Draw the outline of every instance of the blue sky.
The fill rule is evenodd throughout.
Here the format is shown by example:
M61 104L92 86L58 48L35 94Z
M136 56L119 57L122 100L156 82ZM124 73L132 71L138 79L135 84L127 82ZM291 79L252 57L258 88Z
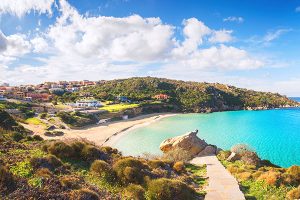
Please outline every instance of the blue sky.
M240 1L209 0L203 1L192 0L186 1L154 0L21 0L1 0L0 5L0 82L8 82L13 85L36 83L59 80L78 80L87 79L94 80L120 78L135 76L153 76L196 81L217 82L258 90L277 92L291 96L300 96L300 44L300 0L280 1L253 1L248 0Z

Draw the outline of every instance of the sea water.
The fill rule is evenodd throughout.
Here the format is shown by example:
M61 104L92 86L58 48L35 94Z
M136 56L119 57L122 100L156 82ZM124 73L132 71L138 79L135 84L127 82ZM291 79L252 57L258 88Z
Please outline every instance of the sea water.
M115 142L114 146L123 152L124 155L141 155L146 152L153 154L162 154L158 147L162 141L168 138L184 134L184 133L198 129L199 131L198 136L203 139L208 143L216 145L223 149L230 149L233 145L240 144L248 144L254 150L255 150L262 159L267 159L274 163L283 167L288 167L292 165L300 165L300 108L288 108L283 109L256 111L238 111L220 112L208 114L181 114L162 119L147 126L135 129L124 135Z

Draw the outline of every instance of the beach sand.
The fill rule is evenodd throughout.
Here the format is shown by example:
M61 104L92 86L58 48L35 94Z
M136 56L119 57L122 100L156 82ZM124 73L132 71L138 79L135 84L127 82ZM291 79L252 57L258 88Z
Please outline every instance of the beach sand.
M62 130L65 134L62 136L52 137L48 137L43 135L44 130L39 129L37 126L31 126L22 124L28 129L31 130L36 134L40 134L44 139L62 139L60 140L69 139L85 139L95 143L97 145L103 145L110 146L114 144L120 137L125 134L130 130L140 127L145 126L158 120L168 117L177 115L173 113L156 113L152 114L143 115L133 118L126 120L111 122L106 123L98 125L91 126L85 127L81 129L66 129Z

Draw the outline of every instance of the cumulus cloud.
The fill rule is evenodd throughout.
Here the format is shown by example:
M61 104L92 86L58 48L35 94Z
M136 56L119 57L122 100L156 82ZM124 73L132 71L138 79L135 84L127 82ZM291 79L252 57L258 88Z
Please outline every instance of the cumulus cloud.
M31 44L26 40L26 36L22 34L15 34L7 36L3 34L1 30L0 31L0 64L3 63L7 63L29 52L30 52Z
M76 10L64 1L61 1L61 8L62 16L58 18L56 24L50 27L48 34L49 38L53 41L54 46L61 51L61 53L71 54L75 53L81 56L97 56L101 59L107 59L123 61L149 61L162 58L167 51L172 46L173 26L163 24L159 18L143 18L138 15L133 15L128 17L120 18L100 16L101 17L88 17L80 15Z
M103 79L145 75L150 71L147 67L154 66L157 70L151 70L155 76L165 74L171 74L176 71L185 74L188 70L196 74L216 70L224 71L256 69L264 66L264 61L255 58L246 51L224 43L233 41L232 30L221 29L217 30L210 28L201 21L195 18L183 20L181 28L183 39L176 38L174 25L164 23L160 18L144 18L138 15L132 15L125 17L92 16L81 14L65 0L60 0L57 6L59 13L54 22L43 32L37 31L36 35L32 37L19 34L6 36L0 31L0 60L6 60L0 64L0 79L8 82L20 84L35 81L35 83L48 80ZM34 66L19 64L13 68L8 67L11 60L30 52L35 53L33 58L39 62Z
M229 16L229 17L223 19L224 22L232 22L243 23L244 22L244 18L240 17L233 16Z
M38 36L36 37L31 40L30 41L32 45L33 49L33 52L37 53L46 52L48 49L48 45L47 41L42 37Z
M203 42L204 37L210 34L213 31L202 22L195 18L189 18L191 19L184 20L183 23L184 27L183 32L185 38L183 42L178 47L174 49L173 53L177 56L184 56L190 53L198 48L198 46L202 44Z
M44 13L52 14L52 10L51 8L54 3L54 0L1 0L0 5L0 14L11 14L20 17L24 16L23 15L32 11L37 12L40 14L46 14Z
M224 43L232 41L233 39L232 35L231 35L233 31L231 30L220 30L218 31L214 31L212 35L209 39L210 42L215 43Z

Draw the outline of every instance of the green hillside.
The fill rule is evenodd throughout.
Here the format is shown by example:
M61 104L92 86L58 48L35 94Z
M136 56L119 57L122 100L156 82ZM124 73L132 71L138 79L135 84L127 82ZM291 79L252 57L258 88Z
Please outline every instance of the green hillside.
M276 93L260 92L235 87L222 84L214 83L187 82L175 80L160 78L145 77L143 78L135 77L137 78L121 79L108 81L99 85L90 87L84 90L83 92L92 94L95 97L102 100L114 100L118 96L125 96L134 101L152 100L155 95L162 93L170 96L169 103L177 106L180 111L191 112L204 112L211 111L234 110L239 110L251 107L252 108L275 108L289 105L292 106L298 104L284 96Z

